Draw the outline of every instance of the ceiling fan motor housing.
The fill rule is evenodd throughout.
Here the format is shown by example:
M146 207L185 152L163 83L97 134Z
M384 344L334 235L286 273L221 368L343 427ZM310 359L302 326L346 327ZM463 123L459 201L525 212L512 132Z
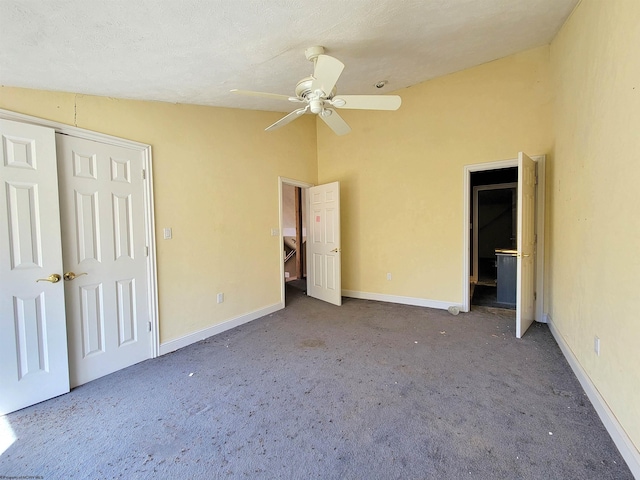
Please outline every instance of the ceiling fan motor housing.
M297 97L302 99L309 100L316 94L311 88L314 79L310 76L303 79L298 82L296 86L295 91ZM335 85L334 87L328 96L325 91L323 92L322 99L329 99L333 97L337 92Z

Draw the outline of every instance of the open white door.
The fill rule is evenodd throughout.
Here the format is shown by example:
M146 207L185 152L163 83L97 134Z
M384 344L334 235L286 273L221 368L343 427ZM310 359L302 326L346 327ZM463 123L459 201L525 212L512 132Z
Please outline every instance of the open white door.
M0 168L2 188L0 197L0 415L8 413L68 392L69 384L65 311L59 212L54 129L0 120Z
M517 281L516 304L516 337L521 338L535 319L535 255L536 251L535 234L536 174L536 162L520 151L518 159L518 210L517 233Z
M312 232L307 238L307 291L309 296L340 306L342 298L341 289L340 204L340 190L339 181L327 184L308 188L309 208L309 226Z

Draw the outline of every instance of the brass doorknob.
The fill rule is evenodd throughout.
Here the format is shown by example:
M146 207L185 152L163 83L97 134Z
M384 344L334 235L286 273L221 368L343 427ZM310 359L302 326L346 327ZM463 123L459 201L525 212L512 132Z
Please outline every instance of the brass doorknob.
M56 273L52 274L48 277L47 278L37 279L36 282L45 281L51 282L52 283L56 283L60 281L61 280L61 276L58 274L54 274Z
M87 275L87 273L84 273L76 274L73 272L67 272L65 273L64 273L63 277L65 281L71 281L80 276Z

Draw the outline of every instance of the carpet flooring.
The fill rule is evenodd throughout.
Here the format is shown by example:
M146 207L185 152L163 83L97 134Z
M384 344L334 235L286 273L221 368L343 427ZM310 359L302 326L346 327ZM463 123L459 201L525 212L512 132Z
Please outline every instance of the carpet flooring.
M213 479L220 478L311 479L633 479L545 324L534 324L522 340L514 338L513 311L480 307L454 317L445 311L346 298L342 307L325 304L290 288L287 293L287 308L165 356L149 360L76 388L70 393L0 418L11 427L16 439L0 457L0 478L38 476L45 479Z

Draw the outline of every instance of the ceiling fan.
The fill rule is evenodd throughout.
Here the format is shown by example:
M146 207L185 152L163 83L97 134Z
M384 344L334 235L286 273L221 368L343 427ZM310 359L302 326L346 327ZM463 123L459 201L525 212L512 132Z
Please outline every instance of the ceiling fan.
M309 111L317 115L338 135L344 135L351 131L350 127L334 109L396 110L401 106L401 98L396 95L337 95L336 84L344 68L344 64L335 58L324 54L324 48L320 46L314 46L305 50L305 55L308 60L314 63L314 74L297 82L295 90L296 97L276 94L234 89L231 93L285 100L296 103L305 103L306 105L295 110L266 128L265 131L270 131L281 127L291 122Z

